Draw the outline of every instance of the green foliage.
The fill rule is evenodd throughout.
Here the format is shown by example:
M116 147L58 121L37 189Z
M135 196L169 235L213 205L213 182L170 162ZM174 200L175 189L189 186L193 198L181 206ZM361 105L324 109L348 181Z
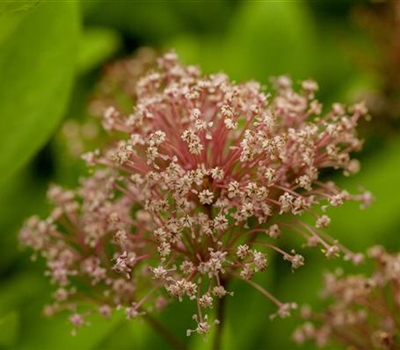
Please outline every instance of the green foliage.
M359 206L354 203L346 208L337 208L332 214L332 234L339 238L342 242L354 250L365 250L370 246L376 244L382 244L386 246L389 251L395 251L400 249L400 242L396 236L399 225L398 210L400 206L400 198L397 187L398 177L400 170L400 144L398 138L394 138L385 144L384 148L378 150L367 159L363 161L360 173L356 176L346 181L346 187L356 191L364 187L373 193L375 199L370 208L364 210L360 210Z
M25 167L20 171L6 181L3 182L0 188L0 210L2 214L2 219L0 222L0 230L3 234L0 235L0 244L2 248L2 252L0 256L0 274L8 269L14 262L17 258L19 244L18 239L16 234L22 222L29 215L42 212L44 208L44 193L46 186L43 182L29 176L30 168Z
M0 148L4 151L0 152L0 181L8 177L20 167L42 147L62 118L71 88L74 74L75 58L78 35L78 19L77 4L72 2L62 3L45 3L31 9L17 25L14 19L12 32L9 28L0 48L0 81L7 85L2 88L0 96Z
M94 4L87 9L87 22L92 25L103 25L113 27L122 32L127 33L134 40L140 39L147 43L155 44L159 44L161 39L173 35L183 29L181 21L175 16L175 12L168 2L161 1L159 2L138 2L134 1L110 2L94 1Z
M270 76L288 74L295 78L306 78L314 75L316 59L314 55L316 44L310 16L306 8L299 3L275 2L242 2L228 24L225 32L214 33L200 38L194 35L183 33L167 45L176 48L185 61L192 63L199 63L205 72L223 71L227 73L234 79L242 80L255 79L267 83ZM217 52L218 60L214 58Z
M121 44L121 40L120 37L116 31L100 27L95 27L85 30L82 34L79 46L77 64L79 73L85 73L100 66L103 62L111 57L119 48Z
M0 347L8 348L12 347L15 343L18 332L19 320L18 313L14 312L11 312L1 317L0 318Z
M227 41L226 65L228 68L235 64L237 68L238 79L256 78L266 82L271 75L275 76L285 74L289 75L296 79L313 76L315 44L314 33L307 9L299 3L277 2L244 2L239 14L231 24L231 29Z
M33 9L36 6L42 1L40 0L9 0L7 1L3 1L0 5L0 15L14 13L19 13Z
M25 336L20 341L17 348L33 350L37 349L48 350L59 348L64 349L96 349L99 343L100 345L104 338L112 336L116 331L121 323L125 321L123 314L117 315L111 319L107 320L100 317L90 317L91 325L81 328L76 336L71 336L71 327L67 320L66 314L60 314L50 319L42 317L39 321L31 325L30 329L26 331ZM40 314L43 304L35 303L35 307L31 307L27 310L32 314ZM43 303L44 299L40 299L41 303Z

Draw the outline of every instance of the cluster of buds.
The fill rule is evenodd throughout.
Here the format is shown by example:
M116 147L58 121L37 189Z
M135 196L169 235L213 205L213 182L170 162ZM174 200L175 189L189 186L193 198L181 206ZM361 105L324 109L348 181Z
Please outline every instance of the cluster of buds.
M324 297L329 298L329 304L323 312L315 313L308 307L304 307L301 314L307 321L295 331L293 337L296 342L303 343L307 340L311 339L320 347L336 344L344 345L349 349L383 349L392 350L400 348L400 320L399 316L400 306L400 254L391 254L387 252L380 246L375 246L368 251L368 255L376 264L374 271L370 276L360 275L345 275L342 270L326 274L325 279Z
M136 100L132 113L125 114L111 105L104 112L103 126L115 136L115 143L104 149L86 153L83 157L94 172L74 191L52 186L48 195L55 208L45 221L35 217L28 220L20 235L21 242L35 250L47 260L47 273L57 286L54 303L47 308L49 314L63 309L71 310L75 326L83 325L88 305L96 305L101 314L108 317L113 310L124 308L128 319L156 309L173 299L190 299L194 304L196 326L187 332L207 333L211 325L221 320L213 320L209 310L222 298L234 294L229 289L229 281L238 278L250 284L277 305L277 316L286 317L296 305L280 301L265 288L252 280L253 275L267 269L270 252L279 253L295 270L304 264L304 257L296 252L300 249L294 236L299 236L307 246L318 248L329 258L344 254L345 258L357 263L363 258L345 248L322 230L329 225L328 207L341 205L348 200L358 200L366 207L372 198L369 193L353 195L320 178L320 171L327 168L342 169L346 175L358 170L358 161L350 159L350 153L359 149L362 143L357 137L355 130L359 118L367 113L362 103L349 108L336 104L322 116L322 105L313 97L318 85L310 79L301 83L300 91L296 92L288 76L274 79L273 95L266 94L260 84L254 81L240 84L230 81L224 73L204 77L196 66L183 66L172 51L157 60L157 66L136 82L134 94ZM294 245L287 251L281 246L289 246L291 241Z

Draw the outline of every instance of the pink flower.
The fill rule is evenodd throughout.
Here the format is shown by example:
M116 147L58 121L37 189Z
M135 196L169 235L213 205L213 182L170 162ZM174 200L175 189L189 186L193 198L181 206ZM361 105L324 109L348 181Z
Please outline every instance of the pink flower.
M355 275L345 275L342 270L325 275L324 297L329 298L329 305L319 313L314 312L308 307L304 307L302 314L307 321L294 332L293 337L297 343L303 343L311 338L319 347L335 344L340 344L347 348L362 349L398 349L400 345L398 335L400 331L400 326L398 320L398 312L400 305L400 253L392 254L387 252L380 246L374 246L368 252L369 258L373 259L376 265L373 273L369 276L359 274Z
M20 234L21 241L41 253L48 261L49 274L54 282L66 289L86 283L92 286L85 291L101 307L125 308L129 319L161 304L160 299L190 299L195 303L197 328L188 332L207 333L210 327L206 311L227 294L231 278L239 278L254 286L278 306L277 316L287 316L296 305L281 302L252 280L253 275L268 268L268 251L275 250L296 269L304 264L304 258L293 249L288 252L279 247L278 237L299 234L309 246L318 247L329 258L344 252L349 260L357 256L319 230L330 222L326 209L352 199L364 202L373 198L368 195L352 195L319 178L320 170L326 168L342 169L347 174L358 168L348 154L360 148L362 143L355 134L356 123L364 111L361 107L349 111L337 104L325 115L320 115L321 105L314 98L316 83L309 80L302 84L303 90L295 92L288 77L275 79L274 95L266 94L258 82L235 84L223 73L203 77L196 67L180 65L175 53L171 52L158 59L158 67L144 76L136 83L133 112L126 116L111 106L105 111L103 120L104 128L115 133L115 143L105 150L86 154L84 158L96 168L92 176L84 180L76 191L66 191L56 187L50 188L49 197L56 206L47 220L30 219ZM75 293L69 293L67 302L58 299L54 304L59 308L75 308L80 304ZM315 226L301 220L302 214L315 216Z

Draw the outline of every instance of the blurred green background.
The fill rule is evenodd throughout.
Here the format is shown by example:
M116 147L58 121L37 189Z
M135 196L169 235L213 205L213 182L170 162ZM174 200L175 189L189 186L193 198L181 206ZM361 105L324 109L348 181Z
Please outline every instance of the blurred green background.
M224 71L237 81L255 79L267 85L270 77L288 73L297 83L300 79L313 78L321 85L317 97L327 106L336 101L349 103L366 99L373 119L360 125L360 135L366 139L364 150L359 156L363 168L358 176L336 180L345 188L356 192L360 185L373 192L376 200L370 209L361 212L356 204L349 204L331 213L333 220L328 232L352 250L363 251L372 244L384 244L389 251L400 250L399 227L400 192L398 188L400 169L400 19L395 16L400 10L398 1L372 3L365 1L244 1L45 1L0 1L0 296L0 349L169 349L169 345L144 321L128 321L117 315L110 322L92 317L90 327L81 328L76 337L70 335L71 328L64 314L48 319L42 316L42 306L50 301L53 289L43 274L44 262L39 259L35 264L30 259L30 253L19 248L17 232L27 216L35 213L46 214L45 190L51 181L75 187L79 174L86 174L81 160L68 155L59 130L67 119L83 120L88 117L87 105L106 62L130 55L143 46L153 47L160 52L173 47L185 63L198 64L205 73ZM256 290L235 282L235 296L228 300L223 337L223 349L298 349L291 341L290 334L299 322L298 318L268 320L273 308ZM339 260L327 262L322 255L304 250L307 264L294 274L279 261L275 261L259 281L283 300L318 305L322 271L345 264ZM209 349L212 343L195 336L186 339L185 331L191 321L191 312L179 303L167 307L157 318L192 349ZM313 349L312 344L304 344L303 349Z

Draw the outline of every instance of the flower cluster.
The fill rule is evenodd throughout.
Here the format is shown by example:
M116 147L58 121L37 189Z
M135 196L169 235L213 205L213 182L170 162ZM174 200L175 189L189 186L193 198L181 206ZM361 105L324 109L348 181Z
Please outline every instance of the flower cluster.
M330 305L322 313L313 313L309 307L305 307L302 313L307 322L297 329L294 334L294 340L300 344L309 339L313 340L321 348L331 343L344 345L350 349L400 349L400 321L399 317L400 303L400 254L391 254L387 252L380 246L376 246L369 249L368 256L376 262L376 267L371 276L357 275L345 275L341 270L325 275L325 281L324 296L330 299Z
M113 310L124 308L128 319L161 307L172 299L190 299L196 304L195 327L187 332L207 333L212 325L208 312L220 299L233 294L227 285L232 278L238 278L254 286L278 307L277 315L285 318L296 305L280 301L252 279L253 275L268 268L269 251L278 253L296 269L304 264L304 258L293 247L286 251L279 242L296 244L292 236L298 235L308 246L319 248L329 259L343 253L346 258L358 263L362 257L349 251L321 230L330 224L327 207L338 206L349 200L358 200L366 207L373 197L368 193L353 195L320 178L320 171L325 168L342 169L346 175L358 170L358 161L350 159L350 153L360 148L362 142L356 136L355 130L358 120L367 112L361 103L348 109L335 103L327 114L321 115L322 105L313 97L318 85L310 79L301 83L300 93L295 91L289 78L281 77L274 80L274 94L269 96L257 82L237 83L231 81L223 73L203 77L197 67L181 65L175 53L171 52L158 59L156 67L136 82L134 93L136 102L131 113L126 114L111 105L104 111L103 126L118 139L108 148L87 153L83 157L94 173L82 181L80 187L73 192L54 185L47 195L55 207L47 219L30 218L20 233L21 242L41 254L47 261L47 274L58 287L53 304L46 309L50 314L64 308L72 311L71 321L76 327L85 324L83 311L79 313L83 300L97 304L99 313L109 317ZM301 219L305 215L313 218L314 222Z

